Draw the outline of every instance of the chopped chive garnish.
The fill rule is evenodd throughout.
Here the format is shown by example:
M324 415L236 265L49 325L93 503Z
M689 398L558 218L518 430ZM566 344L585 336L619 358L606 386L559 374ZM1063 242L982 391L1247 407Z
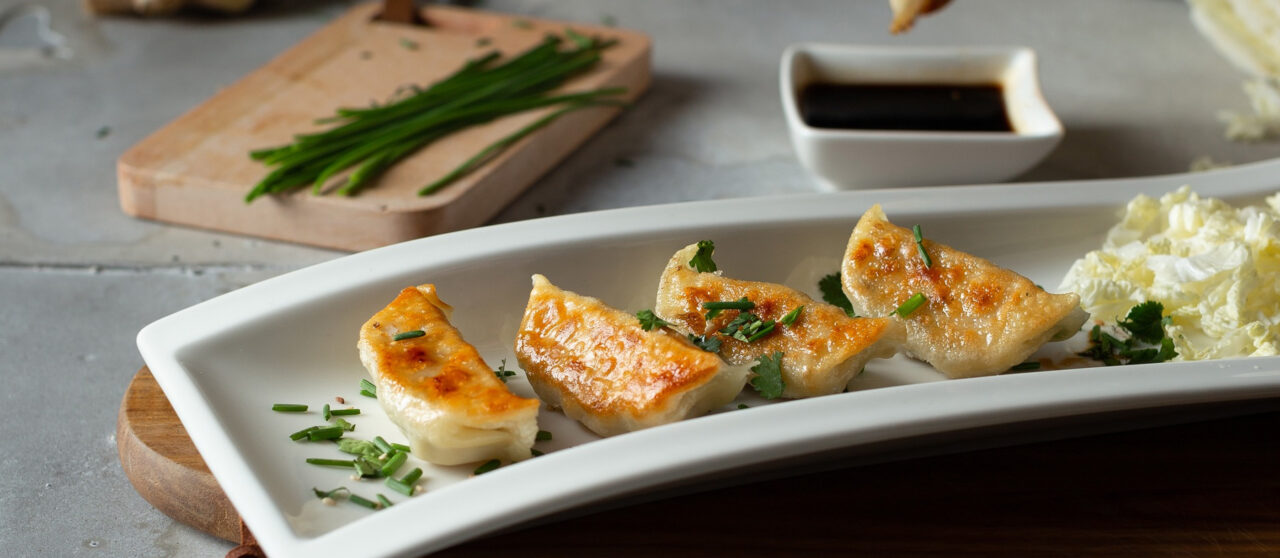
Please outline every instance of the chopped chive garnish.
M749 406L745 404L738 404L736 408L740 410L749 408Z
M372 442L381 452L385 453L389 453L393 452L395 448L394 448L380 436L375 436Z
M313 487L313 491L317 498L321 499L333 497L333 496L340 491L347 491L349 494L349 490L345 486L341 486L334 489L327 491L322 491L319 489Z
M360 409L356 408L352 408L348 409L337 409L331 410L330 414L333 416L344 416L357 415L361 414Z
M711 301L702 303L702 308L708 311L705 318L709 320L719 315L721 311L730 309L739 310L750 310L754 308L755 304L745 297L735 301Z
M272 405L272 410L278 412L290 412L288 413L304 412L308 410L308 406L303 404L288 404L278 403Z
M774 320L764 320L752 313L743 311L724 327L720 329L719 333L745 343L752 342L771 332L775 326Z
M702 308L708 310L724 310L728 309L747 310L752 310L756 305L746 297L743 297L736 301L711 301L702 303Z
M792 310L787 314L782 317L779 321L782 325L788 326L792 325L804 309L804 305L801 305Z
M366 379L360 379L360 394L367 397L376 398L376 385Z
M355 431L355 425L341 418L334 418L332 421L335 426L340 426L345 431Z
M408 496L413 496L413 485L393 478L387 478L384 483L388 488L405 495Z
M503 358L499 367L494 372L495 376L504 383L508 382L508 378L515 376L516 372L505 368L506 362Z
M385 481L385 485L390 488L408 496L413 496L414 484L422 475L422 470L419 468L415 468L403 477L401 479L389 478Z
M345 460L321 458L307 458L305 463L316 465L349 468L353 466L353 460Z
M775 329L775 322L770 320L759 325L753 324L752 328L756 331L745 339L749 343L755 341L771 332Z
M380 471L374 464L364 457L358 457L353 460L353 466L357 473L361 477L375 477L379 475Z
M321 427L318 426L311 426L290 435L290 439L294 441L298 441L304 438L307 438L310 432L317 430Z
M550 431L540 430L536 433L535 440L538 441L549 441L553 439L553 435Z
M476 475L480 475L495 470L501 466L501 462L497 459L491 459L476 468L473 473Z
M392 448L405 453L411 453L411 449L408 445L395 443L391 443Z
M378 501L384 509L393 506L392 502L384 495L379 492L376 496Z
M925 303L927 299L923 293L917 292L899 306L895 311L896 314L901 317L907 317Z
M924 263L926 268L932 268L932 262L931 258L922 243L917 243L917 249L919 254Z
M408 455L400 452L394 452L388 460L382 466L380 471L383 477L384 476L390 477L407 461Z
M393 341L398 341L410 339L424 336L425 332L422 330L412 330L399 333L393 336Z
M325 421L329 421L332 417L331 406L327 403L322 406L322 416Z
M407 484L412 484L419 480L423 473L422 469L416 467L399 480Z
M327 440L337 439L342 437L344 430L341 426L333 426L329 427L324 427L308 432L307 436L310 441Z
M379 509L380 505L376 502L367 499L353 493L349 497L349 501L370 509Z
M544 452L534 449L531 448L531 454L535 457L541 456L544 455Z
M1041 363L1033 361L1028 361L1015 365L1009 369L1012 371L1024 371L1037 370L1041 368Z
M923 238L921 226L917 224L913 226L913 232L916 245L919 254L925 265L925 267L930 268L932 267L932 262L931 258L923 245Z

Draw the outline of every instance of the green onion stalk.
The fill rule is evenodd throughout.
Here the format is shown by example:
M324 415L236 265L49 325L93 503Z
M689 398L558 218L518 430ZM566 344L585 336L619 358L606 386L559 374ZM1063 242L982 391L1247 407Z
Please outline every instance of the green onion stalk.
M326 193L326 184L338 174L353 168L342 183L330 189L341 195L354 195L394 164L435 141L463 129L514 114L542 108L557 107L553 111L513 133L494 142L444 176L421 187L419 195L429 195L480 168L515 143L567 113L591 106L621 106L625 88L605 88L575 93L550 93L571 78L593 68L613 42L590 38L567 29L568 45L560 37L550 36L532 48L502 63L496 50L469 62L451 75L425 89L415 88L404 98L368 108L339 108L334 115L317 122L334 126L322 132L297 135L289 145L253 151L249 156L273 169L246 194L246 203L267 194L283 193L310 186L314 194Z

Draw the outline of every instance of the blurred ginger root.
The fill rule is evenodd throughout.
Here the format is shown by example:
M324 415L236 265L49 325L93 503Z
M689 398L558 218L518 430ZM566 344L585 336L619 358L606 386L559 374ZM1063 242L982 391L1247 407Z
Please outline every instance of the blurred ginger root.
M948 4L950 0L890 0L890 5L893 12L893 18L890 25L890 33L897 34L908 31L913 25L917 17L936 11Z
M207 10L231 14L242 13L252 6L255 0L84 0L84 5L89 12L96 14L135 14L145 16L162 16L172 14L185 7L194 7Z

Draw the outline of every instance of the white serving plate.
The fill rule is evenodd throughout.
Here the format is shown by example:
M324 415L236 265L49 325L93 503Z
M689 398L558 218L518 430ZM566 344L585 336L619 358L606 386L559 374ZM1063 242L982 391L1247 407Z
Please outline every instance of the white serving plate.
M785 283L817 295L816 279L835 270L856 218L872 203L881 203L896 223L922 225L929 236L1012 268L1053 290L1073 260L1098 245L1125 202L1139 192L1158 195L1189 183L1197 192L1240 204L1257 203L1280 186L1280 160L1205 173L1119 180L878 190L651 206L525 221L426 238L337 259L252 285L158 320L141 331L137 339L142 354L215 477L269 556L401 556L430 552L513 524L625 494L771 461L988 427L1103 413L1280 396L1280 357L1049 371L949 381L921 365L898 358L869 366L863 387L883 387L812 399L767 403L743 394L751 409L717 412L703 418L601 440L558 413L544 409L539 421L556 439L536 446L548 454L471 479L468 467L424 467L427 492L408 500L377 483L350 481L345 472L304 464L303 458L339 455L327 444L290 443L287 434L321 420L315 412L305 416L272 413L272 402L302 402L318 407L339 394L364 409L354 436L404 441L373 401L356 395L358 381L365 376L354 347L359 326L407 285L432 282L455 311L455 323L492 365L515 364L511 346L535 271L558 284L630 311L651 307L662 266L675 250L700 238L717 241L716 262L732 277ZM323 507L309 489L347 485L368 498L381 491L399 503L377 513L349 504ZM531 393L522 376L508 385L525 396Z

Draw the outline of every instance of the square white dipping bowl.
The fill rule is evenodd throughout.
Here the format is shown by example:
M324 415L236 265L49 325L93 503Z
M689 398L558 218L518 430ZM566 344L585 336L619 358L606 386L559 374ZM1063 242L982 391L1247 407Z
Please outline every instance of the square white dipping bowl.
M1034 51L1024 47L884 47L810 43L790 46L783 55L780 74L782 104L798 159L828 189L850 189L1001 182L1017 176L1043 159L1061 140L1064 130L1040 92ZM803 88L814 83L853 84L1000 85L1013 132L977 132L839 129L812 127L803 120L798 102Z

